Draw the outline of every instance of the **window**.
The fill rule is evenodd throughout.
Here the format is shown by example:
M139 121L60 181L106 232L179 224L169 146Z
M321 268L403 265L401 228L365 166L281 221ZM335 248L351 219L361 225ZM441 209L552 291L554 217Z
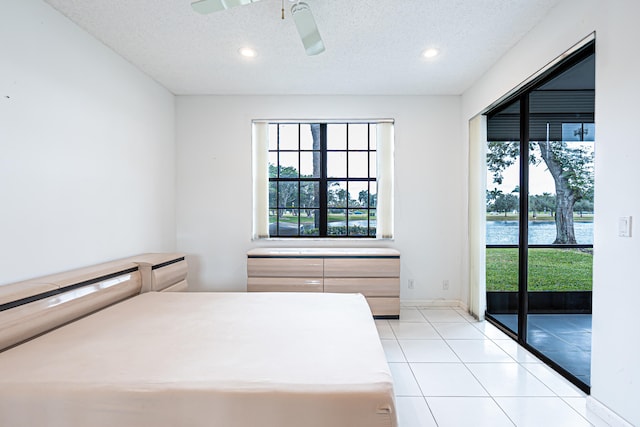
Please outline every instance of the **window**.
M391 238L393 133L393 125L388 121L356 122L254 122L253 144L254 148L254 237L355 238Z
M595 142L595 123L562 123L562 141L584 141Z

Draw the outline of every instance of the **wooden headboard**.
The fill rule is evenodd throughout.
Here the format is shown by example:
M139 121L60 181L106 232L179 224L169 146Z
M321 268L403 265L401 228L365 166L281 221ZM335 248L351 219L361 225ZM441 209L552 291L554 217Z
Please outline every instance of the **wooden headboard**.
M142 292L155 291L181 291L186 290L188 286L186 278L188 267L184 254L178 253L165 254L159 253L148 253L126 259L136 263L139 267L143 278Z
M16 283L0 286L0 351L106 307L144 292L155 291L177 291L187 289L187 265L184 254L145 254L28 280Z

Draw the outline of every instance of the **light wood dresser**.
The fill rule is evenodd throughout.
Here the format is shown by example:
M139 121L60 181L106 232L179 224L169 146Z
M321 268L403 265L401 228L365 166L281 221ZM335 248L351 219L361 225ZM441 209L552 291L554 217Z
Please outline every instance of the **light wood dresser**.
M394 249L382 248L257 248L249 251L247 255L247 291L252 292L311 292L360 293L365 296L375 317L384 318L398 318L400 313L400 252Z

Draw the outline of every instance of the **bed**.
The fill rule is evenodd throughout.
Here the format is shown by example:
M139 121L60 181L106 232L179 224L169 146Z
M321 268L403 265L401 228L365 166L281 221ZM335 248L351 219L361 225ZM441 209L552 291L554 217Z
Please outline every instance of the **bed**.
M358 294L148 292L139 294L0 352L0 426L128 426L321 427L366 427L397 426L391 377L370 311L364 297ZM130 280L136 281L134 272L128 272ZM124 286L125 280L112 286Z

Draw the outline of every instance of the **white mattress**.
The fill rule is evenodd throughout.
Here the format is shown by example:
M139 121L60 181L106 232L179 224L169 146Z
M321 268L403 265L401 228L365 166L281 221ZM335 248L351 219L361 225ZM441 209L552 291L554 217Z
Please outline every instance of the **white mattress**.
M368 305L362 295L288 293L147 293L123 302L58 329L0 354L0 426L103 426L160 427L164 426L349 427L397 426L392 380Z

